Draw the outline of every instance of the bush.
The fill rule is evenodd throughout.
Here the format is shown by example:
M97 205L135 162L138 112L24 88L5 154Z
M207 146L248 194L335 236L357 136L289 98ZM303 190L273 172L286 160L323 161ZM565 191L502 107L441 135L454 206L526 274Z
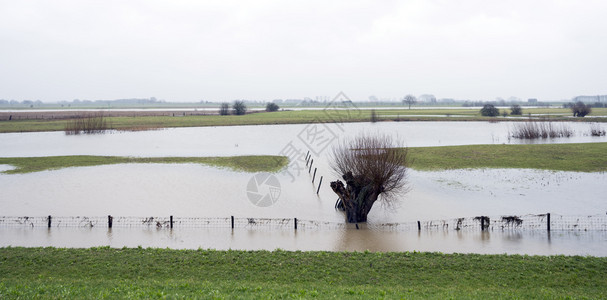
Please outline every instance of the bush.
M227 103L222 103L220 107L219 114L222 115L228 115L229 113L229 104Z
M499 115L499 109L497 109L494 105L490 104L485 104L481 110L480 111L481 115L484 116L494 117Z
M77 135L81 133L87 134L91 134L104 133L109 128L105 117L102 111L98 113L90 114L85 115L69 121L66 125L64 130L67 135Z
M522 108L520 107L521 106L516 104L511 106L511 111L510 115L522 115Z
M243 101L237 100L235 100L233 106L233 114L236 115L242 115L246 114L247 108Z
M586 105L582 102L580 101L571 106L571 108L574 117L584 117L589 114L591 113L591 107L590 105Z
M268 103L267 103L266 107L266 111L269 112L274 112L278 110L279 108L279 106L275 103L270 102Z
M514 124L514 130L511 134L509 131L509 135L515 138L520 139L529 139L550 138L565 137L569 137L573 136L573 130L568 126L563 123L559 125L561 126L555 125L551 122L539 122L529 121L531 122L518 123Z
M591 136L603 136L607 135L607 131L604 129L602 129L600 125L595 123L593 124L591 124L590 132Z

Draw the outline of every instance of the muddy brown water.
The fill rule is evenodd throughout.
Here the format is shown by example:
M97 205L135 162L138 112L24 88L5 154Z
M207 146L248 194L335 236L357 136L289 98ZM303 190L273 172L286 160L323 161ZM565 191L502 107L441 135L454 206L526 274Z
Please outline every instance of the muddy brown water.
M353 136L361 132L383 132L399 137L409 146L509 143L520 143L507 138L508 123L411 122L407 123L345 124L313 129L309 125L252 126L171 129L159 131L82 136L66 136L61 133L30 133L0 134L0 156L87 155L158 156L194 156L280 154L290 145L299 150L313 150L318 173L314 184L308 169L290 168L276 175L280 185L280 195L275 203L268 207L255 206L248 198L247 185L254 174L237 172L198 165L136 164L73 168L16 175L0 174L0 214L7 216L151 216L273 218L296 218L332 222L343 222L343 215L333 209L336 198L327 184L337 178L329 170L326 156L330 148L308 140L310 134L322 130L339 138ZM367 229L275 230L208 228L143 229L139 228L115 228L110 231L99 228L1 228L0 246L39 246L84 247L104 245L184 248L322 250L425 251L491 253L607 255L603 246L607 240L603 232L554 232L550 235L540 231L494 231L490 233L445 231L376 231ZM369 223L410 222L485 215L495 216L550 213L568 215L594 215L607 213L605 194L606 173L587 173L497 169L493 170L461 170L438 172L409 171L410 192L403 195L397 205L389 207L376 205L369 216ZM601 142L607 139L581 136L571 139L544 140L540 142ZM576 124L575 130L584 131L589 124ZM325 182L316 196L320 175Z

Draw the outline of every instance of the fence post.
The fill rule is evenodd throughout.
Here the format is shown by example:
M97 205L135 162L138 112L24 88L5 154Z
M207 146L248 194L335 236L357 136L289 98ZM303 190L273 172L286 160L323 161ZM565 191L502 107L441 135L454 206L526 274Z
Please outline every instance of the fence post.
M170 219L170 227L172 230L173 226L173 217L171 214Z
M294 218L294 229L297 230L297 218Z
M421 225L420 221L417 221L418 229L418 231L421 231Z
M108 215L108 228L110 228L111 229L113 225L113 217L110 215Z
M312 183L314 183L315 179L316 171L317 173L317 168L315 168L315 171L313 175Z
M323 176L321 176L317 190L317 194L318 196L319 192L322 182Z
M48 228L51 228L51 223L53 222L51 220L52 218L50 214L48 217Z
M234 216L231 216L231 228L234 229Z
M311 159L310 165L309 168L309 174L311 172L312 164L313 166L314 159Z
M550 231L551 229L551 218L550 213L547 213L547 231Z

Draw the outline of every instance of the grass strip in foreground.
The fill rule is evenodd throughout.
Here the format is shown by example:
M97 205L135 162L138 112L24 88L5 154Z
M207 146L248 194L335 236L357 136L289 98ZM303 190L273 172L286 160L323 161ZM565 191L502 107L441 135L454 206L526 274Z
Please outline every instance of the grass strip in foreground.
M87 249L32 248L0 248L0 299L61 298L172 298L322 298L357 298L361 299L378 298L473 298L477 299L516 298L520 299L573 298L599 299L607 296L607 258L589 257L452 254L424 253L320 252L182 250L157 249L114 249L103 247Z
M236 171L255 172L277 172L287 165L288 159L283 156L243 156L221 157L144 157L146 158L134 157L104 156L51 156L49 157L29 157L7 158L0 158L0 164L13 165L15 169L5 171L2 173L11 174L27 173L71 167L93 166L115 164L138 163L162 163L166 164L177 163L195 163L218 167L225 167Z
M607 172L607 143L580 143L576 144L541 144L519 145L479 145L408 148L412 168L422 170L436 170L478 168L525 168L562 171L593 172Z

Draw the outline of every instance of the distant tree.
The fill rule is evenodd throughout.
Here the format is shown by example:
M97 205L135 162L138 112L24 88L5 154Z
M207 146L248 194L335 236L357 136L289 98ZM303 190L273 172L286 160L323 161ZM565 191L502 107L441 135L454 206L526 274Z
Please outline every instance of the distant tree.
M406 95L402 100L404 104L408 105L409 109L411 108L411 105L417 103L417 101L416 97L410 94Z
M510 115L522 115L522 109L519 104L515 104L511 106L511 111Z
M480 111L481 115L484 116L494 117L499 115L499 109L497 109L494 105L490 104L485 104L481 110Z
M236 115L243 115L246 113L247 109L246 104L245 106L244 101L239 100L235 100L233 106L233 114Z
M229 113L229 104L224 102L223 104L222 102L220 108L219 113L221 115L228 115Z
M584 117L592 112L591 107L592 106L584 104L582 101L578 101L578 102L571 106L571 108L574 117Z
M266 105L266 111L269 112L274 112L278 110L279 108L279 107L276 103L270 102L269 101Z

